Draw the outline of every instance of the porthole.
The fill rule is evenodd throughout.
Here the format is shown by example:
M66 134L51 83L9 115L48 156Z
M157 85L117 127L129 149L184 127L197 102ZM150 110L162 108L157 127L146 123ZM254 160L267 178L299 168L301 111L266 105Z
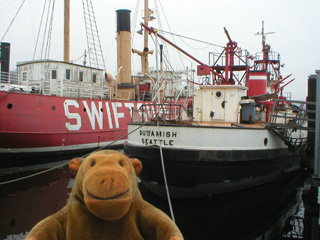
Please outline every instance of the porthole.
M12 109L13 106L10 102L7 106L8 109Z
M264 145L267 146L268 144L268 138L265 138L264 141Z
M219 98L223 97L222 96L222 93L219 91L216 92L216 97Z
M55 109L55 106L52 106L52 110L55 111L56 107Z
M99 109L102 111L100 112L103 112L103 108Z
M83 108L83 111L86 112L86 108Z
M221 102L221 106L224 110L225 109L225 105L227 101L223 101Z

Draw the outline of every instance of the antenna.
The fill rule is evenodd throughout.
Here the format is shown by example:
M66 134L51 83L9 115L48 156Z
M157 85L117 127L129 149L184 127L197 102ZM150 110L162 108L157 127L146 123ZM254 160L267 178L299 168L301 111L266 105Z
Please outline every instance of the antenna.
M263 50L266 44L266 35L269 34L273 34L276 32L269 32L265 33L264 30L264 21L262 21L262 31L260 33L258 32L254 35L262 35L262 40Z

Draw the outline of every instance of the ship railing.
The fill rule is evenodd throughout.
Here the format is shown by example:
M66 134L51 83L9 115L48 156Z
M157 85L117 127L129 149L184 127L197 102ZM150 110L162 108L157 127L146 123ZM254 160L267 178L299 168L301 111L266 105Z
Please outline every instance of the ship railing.
M2 91L19 91L31 93L36 93L40 92L41 86L40 81L37 79L31 78L29 77L24 79L19 78L19 74L16 72L0 72L0 76L1 88Z
M113 99L113 87L111 87L107 84L102 84L85 82L81 82L73 80L59 79L52 79L48 78L42 79L35 78L22 74L20 78L18 73L14 73L0 72L1 91L20 91L28 93L34 93L38 94L59 96L66 97L82 98L97 99Z
M185 107L181 104L163 103L159 104L143 104L138 108L132 108L131 115L132 113L132 122L135 123L141 123L159 121L162 123L173 123L171 122L179 123L185 119L186 115L186 111Z
M277 52L269 52L268 55L269 60L274 61L280 61L280 54ZM255 57L255 61L262 61L263 59L264 54L263 52L260 52L256 53Z
M275 99L274 102L273 108L270 115L269 121L266 126L280 127L283 128L291 128L307 130L314 131L314 129L310 129L306 127L306 123L315 122L315 119L311 117L310 113L315 114L315 110L311 110L306 107L308 106L313 106L316 104L313 102L308 102L292 100L282 99Z
M77 98L100 99L112 99L112 96L113 92L111 87L110 87L106 84L95 84L84 82L79 83L78 81L69 81L57 80L56 84L52 84L52 80L49 86L49 84L48 83L49 88L47 89L46 90L45 94L52 95Z
M0 82L3 84L18 84L18 74L15 72L4 72L0 71Z
M308 102L292 100L280 99L275 99L274 102L273 108L269 116L269 121L266 126L271 129L283 139L288 146L295 150L300 148L300 149L307 145L308 134L315 132L315 102Z

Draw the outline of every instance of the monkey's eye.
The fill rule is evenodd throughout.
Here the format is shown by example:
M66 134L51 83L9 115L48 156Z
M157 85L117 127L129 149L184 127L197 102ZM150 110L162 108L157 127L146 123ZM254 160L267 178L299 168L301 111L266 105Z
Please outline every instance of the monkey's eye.
M91 162L91 166L93 166L97 163L94 161L93 161Z
M122 161L119 161L119 165L123 167L123 165L124 165Z

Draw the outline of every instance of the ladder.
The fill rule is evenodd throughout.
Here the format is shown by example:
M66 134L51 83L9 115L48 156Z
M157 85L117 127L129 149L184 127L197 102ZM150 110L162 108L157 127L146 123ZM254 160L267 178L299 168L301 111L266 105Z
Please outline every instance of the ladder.
M101 69L105 69L105 64L103 55L100 41L95 17L93 8L91 0L82 0L83 5L86 33L88 47L88 51L89 63L91 67L93 67Z

